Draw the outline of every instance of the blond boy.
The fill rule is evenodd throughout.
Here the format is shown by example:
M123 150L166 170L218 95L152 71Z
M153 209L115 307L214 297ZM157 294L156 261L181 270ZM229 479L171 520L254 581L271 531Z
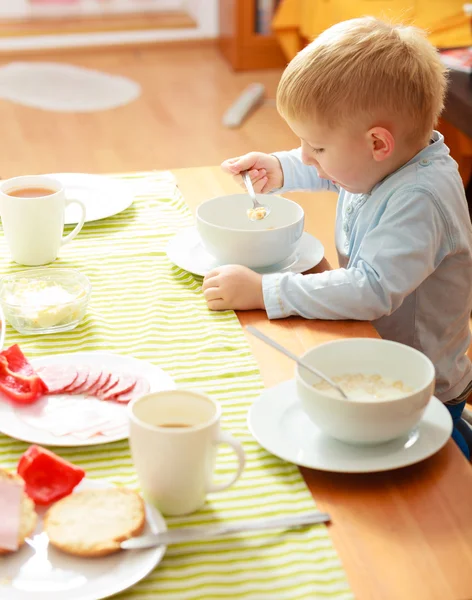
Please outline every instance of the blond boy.
M301 148L271 155L255 152L223 162L222 168L239 181L241 171L248 170L257 192L282 192L290 190L335 190L339 192L336 223L336 242L340 268L315 275L279 274L262 276L246 268L233 265L217 269L207 275L202 286L210 309L265 309L270 319L298 315L311 319L348 319L371 320L382 338L395 340L419 349L431 358L437 370L436 395L449 407L455 426L453 436L466 456L471 457L467 442L472 445L470 430L461 417L466 398L472 391L472 365L466 354L470 339L468 321L472 305L472 231L463 187L457 168L441 135L433 130L443 106L446 83L445 71L437 53L420 31L412 27L396 26L368 17L339 23L327 30L293 59L282 76L277 93L277 109L301 141Z

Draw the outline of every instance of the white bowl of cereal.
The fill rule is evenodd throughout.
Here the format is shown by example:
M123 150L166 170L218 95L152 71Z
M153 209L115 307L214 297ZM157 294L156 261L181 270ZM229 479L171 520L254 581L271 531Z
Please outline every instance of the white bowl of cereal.
M338 383L349 398L343 398L337 391L297 364L296 377L297 391L306 415L325 433L348 444L367 445L383 443L407 434L418 424L434 391L435 371L433 364L424 354L408 346L396 342L378 339L356 338L339 340L322 344L308 351L301 357L308 364L315 367Z
M198 206L196 213L196 225L204 248L222 264L238 264L253 268L262 268L278 264L294 254L301 241L304 227L304 211L298 204L282 196L272 195L256 194L258 202L270 208L270 212L264 219L250 220L247 211L252 209L252 202L248 194L232 194L211 199Z

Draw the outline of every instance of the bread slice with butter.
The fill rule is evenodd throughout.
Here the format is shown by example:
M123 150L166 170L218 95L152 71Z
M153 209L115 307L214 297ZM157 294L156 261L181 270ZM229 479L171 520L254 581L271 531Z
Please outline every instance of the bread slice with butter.
M75 493L55 503L47 512L44 518L44 529L48 536L51 545L68 554L85 557L96 557L108 555L120 550L120 542L142 533L145 525L145 505L140 495L130 490L118 488L106 488L104 489L86 490Z
M24 545L25 541L35 530L37 523L37 516L34 503L23 490L20 511L20 525L18 537L18 546L19 548ZM0 469L0 479L5 480L10 480L23 483L22 478L17 474ZM12 552L13 551L0 547L0 555Z

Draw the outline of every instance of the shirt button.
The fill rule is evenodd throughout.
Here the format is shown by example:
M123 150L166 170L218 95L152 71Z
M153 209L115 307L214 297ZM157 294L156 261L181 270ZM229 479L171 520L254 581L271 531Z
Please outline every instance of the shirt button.
M353 209L352 205L349 205L346 210L347 214L351 214L353 210Z
M343 227L344 232L347 233L349 232L349 226L346 222Z
M423 166L428 166L432 163L429 160L425 159L421 159L419 162L420 165Z

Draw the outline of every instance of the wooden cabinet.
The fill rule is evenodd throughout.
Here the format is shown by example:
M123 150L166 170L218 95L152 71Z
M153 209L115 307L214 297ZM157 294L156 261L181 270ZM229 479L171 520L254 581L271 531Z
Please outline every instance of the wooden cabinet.
M257 0L219 0L219 12L220 34L219 44L221 51L235 71L285 67L287 61L274 34L260 34L256 32L256 20Z

